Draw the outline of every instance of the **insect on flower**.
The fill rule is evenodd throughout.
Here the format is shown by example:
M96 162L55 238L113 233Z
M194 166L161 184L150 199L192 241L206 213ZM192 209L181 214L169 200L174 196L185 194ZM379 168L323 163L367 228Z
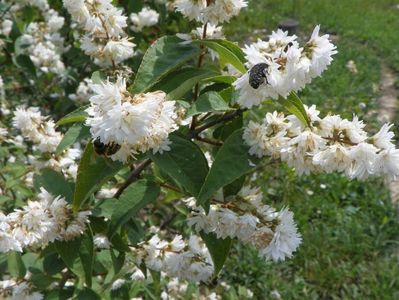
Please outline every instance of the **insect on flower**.
M98 155L102 155L109 156L115 154L121 147L121 146L113 142L106 144L102 143L99 137L98 137L94 140L93 144L94 146L94 150Z
M267 83L266 71L269 65L266 63L260 63L255 65L250 69L249 74L249 83L252 88L257 89L258 89L261 84L266 82Z

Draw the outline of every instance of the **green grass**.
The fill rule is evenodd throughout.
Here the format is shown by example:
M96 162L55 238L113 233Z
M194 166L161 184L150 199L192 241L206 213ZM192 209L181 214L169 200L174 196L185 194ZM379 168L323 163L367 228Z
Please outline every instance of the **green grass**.
M291 171L277 167L267 169L259 175L257 182L263 188L267 203L280 207L288 204L293 211L304 240L295 256L289 261L278 263L266 262L258 258L256 251L248 247L236 245L222 275L222 280L252 289L256 299L269 299L271 291L278 290L283 299L399 299L399 220L397 210L392 204L385 184L379 180L363 182L351 181L337 174L297 178ZM304 41L316 24L320 24L323 32L332 34L339 51L332 64L322 77L315 80L300 94L306 104L316 104L323 114L333 112L349 118L355 113L367 121L369 132L377 129L376 116L378 88L382 63L399 72L399 9L395 8L395 1L349 0L330 1L326 0L308 0L296 1L266 0L262 1L250 1L248 9L226 27L227 36L243 45L259 37L264 39L271 31L276 29L281 20L291 17L296 18L301 23L297 34ZM359 73L351 74L345 66L348 60L355 60ZM366 104L366 108L361 108L360 103ZM275 110L275 106L266 109ZM261 32L256 29L267 29Z

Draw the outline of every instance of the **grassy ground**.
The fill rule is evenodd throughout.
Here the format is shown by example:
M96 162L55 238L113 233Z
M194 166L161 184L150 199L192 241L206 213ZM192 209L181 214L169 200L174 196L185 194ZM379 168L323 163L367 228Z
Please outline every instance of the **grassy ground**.
M328 175L297 178L288 170L274 168L265 171L258 180L267 196L268 201L277 206L289 205L294 212L303 236L303 243L295 257L287 262L277 264L267 263L259 259L253 250L236 247L237 256L232 255L222 276L226 280L251 289L257 299L268 299L272 290L277 290L283 299L399 299L399 221L397 208L392 206L387 189L381 181L365 182L351 182L339 175ZM301 95L305 103L318 105L323 114L332 111L351 118L353 111L371 124L368 128L371 132L376 128L375 112L377 108L378 86L382 63L399 72L399 17L399 9L394 7L397 1L381 0L342 0L338 1L320 0L285 1L277 0L251 1L248 9L225 29L230 39L244 42L259 37L263 38L278 26L279 22L288 17L296 17L300 23L298 35L304 39L309 35L316 24L321 24L323 32L332 33L339 52L329 70L324 73L322 78L313 81ZM348 60L355 60L359 73L351 74L345 66Z

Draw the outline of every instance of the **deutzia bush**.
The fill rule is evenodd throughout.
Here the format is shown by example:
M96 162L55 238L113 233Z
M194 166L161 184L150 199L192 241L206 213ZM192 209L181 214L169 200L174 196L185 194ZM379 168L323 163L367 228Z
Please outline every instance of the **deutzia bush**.
M109 0L17 1L0 0L0 117L0 206L0 297L12 299L139 299L143 298L164 299L221 299L222 295L213 290L233 243L242 243L254 248L263 259L281 263L294 255L303 241L293 213L287 206L273 207L251 177L272 162L281 161L300 175L325 172L339 172L351 179L363 180L377 176L392 180L399 176L399 153L393 142L392 124L384 124L379 131L368 132L365 124L355 115L349 120L332 113L323 116L312 103L304 106L297 94L328 68L337 52L336 48L318 24L307 39L300 39L278 29L267 38L241 48L236 43L225 39L222 26L248 5L246 0L113 1ZM246 291L242 298L252 298L252 291ZM227 283L221 283L226 290L235 289ZM263 118L253 118L255 112Z

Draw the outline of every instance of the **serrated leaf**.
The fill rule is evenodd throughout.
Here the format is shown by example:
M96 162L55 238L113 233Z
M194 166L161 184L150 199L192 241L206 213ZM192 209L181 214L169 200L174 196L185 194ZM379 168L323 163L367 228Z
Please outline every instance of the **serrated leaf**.
M90 105L85 105L78 108L72 112L68 114L59 120L56 124L58 126L64 125L66 124L80 122L84 122L86 119L88 115L87 114L85 111L89 106Z
M293 114L303 123L305 127L309 127L310 125L310 120L308 115L307 114L303 104L299 97L298 97L296 93L292 92L287 98L287 99L280 97L280 101L287 110Z
M77 124L72 125L65 134L59 145L57 146L56 153L58 155L60 154L66 149L70 146L79 141L86 138L90 137L90 128L81 123L77 123Z
M132 88L132 93L138 93L147 91L166 75L196 56L199 54L199 48L192 44L188 44L182 45L180 39L175 36L164 36L157 40L147 51L144 56L136 75Z
M49 168L45 168L40 170L40 174L35 174L34 179L34 184L36 191L40 191L41 186L48 192L54 196L60 196L65 197L67 201L71 201L73 197L73 192L70 185L62 174Z
M218 239L215 234L211 233L208 234L201 232L201 237L205 243L211 255L214 266L214 276L217 276L221 270L228 256L232 243L232 239L230 238L222 239Z
M255 166L254 165L256 158L250 156L248 152L249 148L244 142L242 138L243 130L241 129L231 134L226 140L223 145L219 150L199 194L197 198L198 204L203 204L212 197L213 194L221 188L233 182L237 179L253 170Z
M111 222L109 226L109 236L112 237L119 227L126 223L129 219L135 215L139 210L148 204L155 201L159 195L160 189L158 185L151 181L143 180L139 180L129 186L121 195L117 202L115 203L115 207L111 217Z
M173 134L168 137L172 143L170 146L171 150L163 153L163 154L158 153L154 155L151 155L151 158L160 169L168 175L192 195L196 196L199 192L207 174L209 169L207 161L202 151L196 144L185 138L175 134Z
M22 260L21 255L19 252L13 251L8 253L8 272L14 277L19 279L24 277L26 273L26 268Z
M194 68L192 67L188 67L183 69L180 69L167 75L158 83L151 88L153 90L161 90L167 93L167 98L173 100L179 99L192 89L198 82L205 78L207 78L215 75L215 72L211 70Z
M83 203L94 191L117 173L123 166L123 164L119 162L115 162L105 157L97 155L94 151L92 143L88 143L86 146L79 165L73 201L73 209L77 212Z
M229 44L225 43L221 40L200 40L196 41L193 41L193 43L200 44L202 44L210 48L215 51L219 54L219 60L223 62L224 64L228 63L235 67L236 69L242 73L244 73L247 71L244 64L242 60L241 61L242 58L238 51L234 51L231 47L231 43Z
M206 112L222 112L226 111L231 110L231 109L224 100L217 92L211 92L213 91L202 94L197 100L188 110L186 116L187 117L195 115Z

